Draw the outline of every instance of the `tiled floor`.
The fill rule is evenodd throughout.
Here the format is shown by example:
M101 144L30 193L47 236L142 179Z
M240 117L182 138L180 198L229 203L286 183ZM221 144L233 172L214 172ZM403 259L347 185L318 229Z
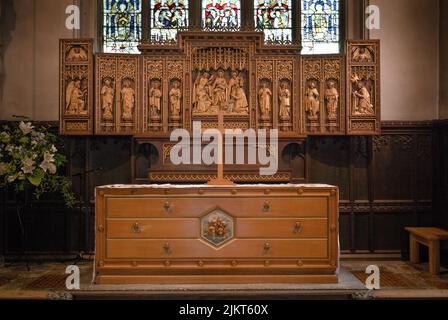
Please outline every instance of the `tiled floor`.
M367 276L364 271L368 265L376 265L380 268L381 274L381 288L390 293L395 290L395 293L417 290L423 290L430 295L431 290L437 291L439 296L441 292L448 292L448 273L446 269L442 269L442 274L439 276L431 276L427 271L427 265L423 264L415 266L405 262L399 261L343 261L340 266L350 272L363 283L364 283ZM57 292L65 290L65 280L67 276L65 272L66 267L72 263L69 262L65 263L60 263L32 264L28 272L25 265L15 265L7 267L0 267L0 299L22 298L35 299L44 299L48 297L49 292ZM92 277L92 261L78 263L81 271L81 289L86 288L90 288Z
M427 264L412 265L407 262L399 261L358 261L354 262L350 261L346 261L341 263L344 268L353 274L364 283L368 275L365 272L368 265L377 265L380 270L380 284L382 288L386 289L448 289L448 270L442 268L442 273L438 276L433 276L428 273L428 265Z

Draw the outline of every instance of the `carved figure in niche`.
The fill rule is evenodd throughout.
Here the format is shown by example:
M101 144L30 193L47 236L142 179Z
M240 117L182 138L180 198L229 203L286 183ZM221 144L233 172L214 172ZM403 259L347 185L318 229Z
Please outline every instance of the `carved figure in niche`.
M103 85L101 91L102 112L102 117L104 121L109 121L113 120L113 111L114 91L112 84L112 80L109 78L105 78L103 82Z
M355 99L354 100L354 111L355 115L373 115L375 114L374 107L371 102L371 96L369 91L366 87L363 81L357 81L356 84L356 89L353 93Z
M76 46L70 49L67 55L67 61L73 61L71 62L78 61L87 61L88 59L88 57L86 51L82 47Z
M66 92L66 113L69 115L86 115L87 111L85 108L85 100L87 93L87 87L84 91L81 86L81 80L76 79L71 81L70 81L67 87Z
M161 106L161 100L162 94L161 87L161 83L159 80L155 80L151 82L151 86L149 90L149 101L150 113L151 117L158 117L160 116Z
M220 69L219 69L217 73L214 75L210 81L211 85L211 90L213 105L219 107L219 108L223 108L227 107L227 94L228 86L227 82L225 78L224 70Z
M259 105L262 118L270 118L271 108L271 102L272 92L268 87L268 86L267 82L262 82L261 84L261 88L258 93L259 97Z
M356 62L369 62L373 61L372 56L369 50L365 47L360 47L356 49L355 50L353 54L353 61Z
M279 93L279 114L281 118L290 118L291 114L291 102L290 104L291 98L291 93L289 89L287 81L283 81L280 86Z
M203 113L207 112L211 105L209 93L209 88L208 86L210 75L207 71L198 76L195 82L193 90L193 100L194 106L193 113Z
M233 94L234 96L238 87L242 86L242 77L240 76L238 71L232 71L231 73L231 77L228 83L228 85L229 91L228 89L229 97L228 95L227 99L230 100Z
M178 117L180 116L181 106L181 101L182 95L180 87L180 82L178 81L174 81L172 85L173 86L170 91L169 93L170 101L171 115L174 117Z
M337 119L337 113L339 101L339 95L338 91L335 86L335 81L331 80L328 83L327 88L325 92L325 99L328 116L328 120L333 120L333 121Z
M316 115L319 113L320 109L319 97L320 95L316 87L316 82L312 80L309 84L305 94L306 99L305 106L305 110L308 114L308 119L311 120L317 120L318 116Z
M135 92L132 86L131 80L127 79L123 79L123 86L121 91L122 113L122 120L125 121L132 121L133 119L133 110L135 106Z
M244 91L244 82L243 78L239 75L238 71L233 71L232 76L228 84L230 96L228 99L230 102L228 110L229 112L242 113L248 113L248 103L246 95Z

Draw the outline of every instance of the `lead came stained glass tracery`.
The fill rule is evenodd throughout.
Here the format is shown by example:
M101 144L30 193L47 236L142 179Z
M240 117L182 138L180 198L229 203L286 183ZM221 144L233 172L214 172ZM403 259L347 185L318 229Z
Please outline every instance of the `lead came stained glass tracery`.
M139 53L137 47L141 39L141 32L142 26L141 22L142 12L142 0L103 0L103 48L104 52L119 53Z
M286 44L292 42L292 21L291 0L254 0L255 18L255 25L257 30L263 30L265 34L265 43L281 43Z
M230 31L239 29L241 24L241 8L239 0L202 0L202 21L203 29L207 30L218 31Z
M339 43L340 37L339 24L340 18L339 14L340 2L339 0L301 0L302 28L302 54L316 54L339 53Z
M189 24L188 17L188 10L189 0L150 0L151 40L153 42L168 42L176 40L178 29L187 29Z

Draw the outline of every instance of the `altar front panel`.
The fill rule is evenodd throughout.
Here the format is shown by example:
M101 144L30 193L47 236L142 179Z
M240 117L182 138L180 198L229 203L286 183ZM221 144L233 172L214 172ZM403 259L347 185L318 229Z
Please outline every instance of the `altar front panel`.
M195 186L107 186L97 188L96 209L96 283L210 283L275 282L283 283L318 282L328 283L337 281L338 251L337 239L338 229L338 188L330 186L279 185L213 186L201 185Z

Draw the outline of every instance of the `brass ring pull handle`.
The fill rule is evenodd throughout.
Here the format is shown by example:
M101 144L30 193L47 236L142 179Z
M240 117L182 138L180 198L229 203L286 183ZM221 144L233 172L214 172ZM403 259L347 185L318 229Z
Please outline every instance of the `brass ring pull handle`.
M263 205L262 210L264 212L270 212L272 208L272 205L269 203L271 202L265 201Z
M269 252L271 249L271 244L269 243L265 243L264 246L264 250L265 252Z
M142 232L142 228L140 226L138 222L135 222L132 227L132 232L137 234Z
M301 233L303 229L303 227L301 223L302 222L296 222L293 230L293 233Z
M164 203L163 207L164 211L168 213L172 211L172 205L171 203L167 201L167 202Z
M168 242L164 244L163 248L166 254L171 254L172 250L170 245Z

